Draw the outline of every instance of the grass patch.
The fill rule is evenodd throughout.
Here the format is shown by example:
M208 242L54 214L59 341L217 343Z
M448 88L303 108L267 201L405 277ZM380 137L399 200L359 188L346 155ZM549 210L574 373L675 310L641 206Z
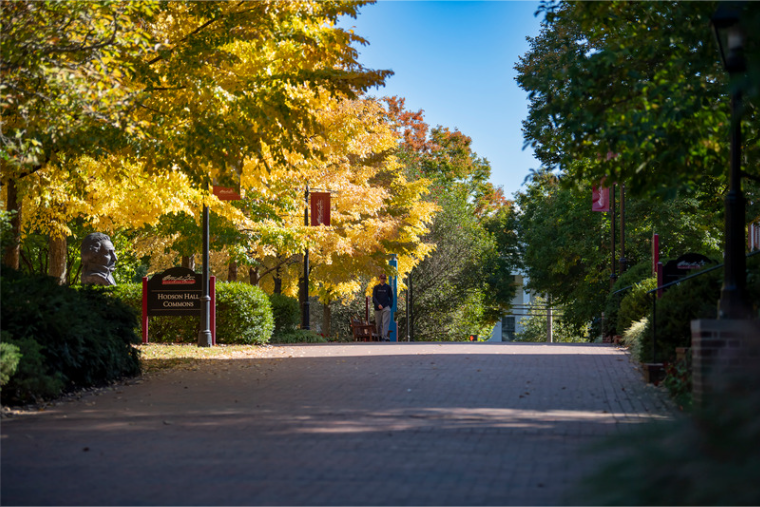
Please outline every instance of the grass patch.
M214 359L222 360L227 359L256 358L264 356L265 352L272 347L257 345L218 345L211 347L200 347L195 344L167 344L151 343L136 346L140 350L142 373L145 374L167 369L186 368L193 368L203 361Z

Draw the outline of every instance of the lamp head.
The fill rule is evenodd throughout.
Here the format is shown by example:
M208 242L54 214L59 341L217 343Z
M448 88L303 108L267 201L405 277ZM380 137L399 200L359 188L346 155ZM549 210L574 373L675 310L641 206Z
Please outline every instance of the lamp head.
M722 63L729 74L740 73L746 71L746 61L744 56L745 34L740 21L740 16L743 2L719 2L718 8L711 19L711 25L718 44Z

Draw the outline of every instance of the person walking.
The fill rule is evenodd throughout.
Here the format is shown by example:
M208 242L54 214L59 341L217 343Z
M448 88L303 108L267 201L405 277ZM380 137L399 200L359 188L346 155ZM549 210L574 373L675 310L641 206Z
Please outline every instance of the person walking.
M389 336L389 329L391 317L391 309L393 302L393 295L391 287L386 282L386 275L381 273L379 276L379 283L373 287L372 298L375 311L375 323L378 335L382 341L390 341Z

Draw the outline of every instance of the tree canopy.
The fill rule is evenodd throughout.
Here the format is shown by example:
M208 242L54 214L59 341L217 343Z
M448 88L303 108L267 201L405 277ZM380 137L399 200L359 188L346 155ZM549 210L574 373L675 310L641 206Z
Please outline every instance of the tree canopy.
M727 172L730 117L728 86L744 88L748 99L745 103L745 156L751 168L757 159L756 89L745 75L731 82L722 65L710 26L710 18L716 8L716 2L548 2L541 7L546 16L540 35L530 40L530 49L516 64L518 84L531 94L529 116L524 122L525 138L545 167L564 171L571 179L597 185L601 180L624 182L632 194L652 193L671 196L676 192L702 189L713 180L724 182ZM759 8L747 2L744 20L748 34L757 26ZM749 40L750 77L757 73L757 42ZM607 154L617 155L612 161Z

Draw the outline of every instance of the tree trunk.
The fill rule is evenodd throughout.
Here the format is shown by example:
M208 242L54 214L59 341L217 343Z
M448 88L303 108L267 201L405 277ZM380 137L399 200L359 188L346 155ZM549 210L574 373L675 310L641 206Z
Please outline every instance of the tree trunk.
M229 262L228 269L227 280L228 282L237 281L238 273L238 266L236 262L237 261L232 260Z
M50 235L49 240L48 274L56 279L56 282L60 285L67 285L67 240L65 236L56 237Z
M273 292L276 294L281 294L282 292L282 278L278 277L274 277L274 287Z
M17 188L14 180L11 179L6 182L7 190L7 197L6 210L10 212L15 211L10 222L11 228L10 235L11 237L9 243L5 246L3 256L3 264L11 268L18 270L20 257L20 233L21 203L18 198Z
M259 275L258 270L254 268L250 268L249 271L249 276L250 284L256 286L258 286L259 282Z
M195 270L195 262L194 255L189 255L191 256L182 256L181 261L181 266L184 268L188 268L194 270Z

